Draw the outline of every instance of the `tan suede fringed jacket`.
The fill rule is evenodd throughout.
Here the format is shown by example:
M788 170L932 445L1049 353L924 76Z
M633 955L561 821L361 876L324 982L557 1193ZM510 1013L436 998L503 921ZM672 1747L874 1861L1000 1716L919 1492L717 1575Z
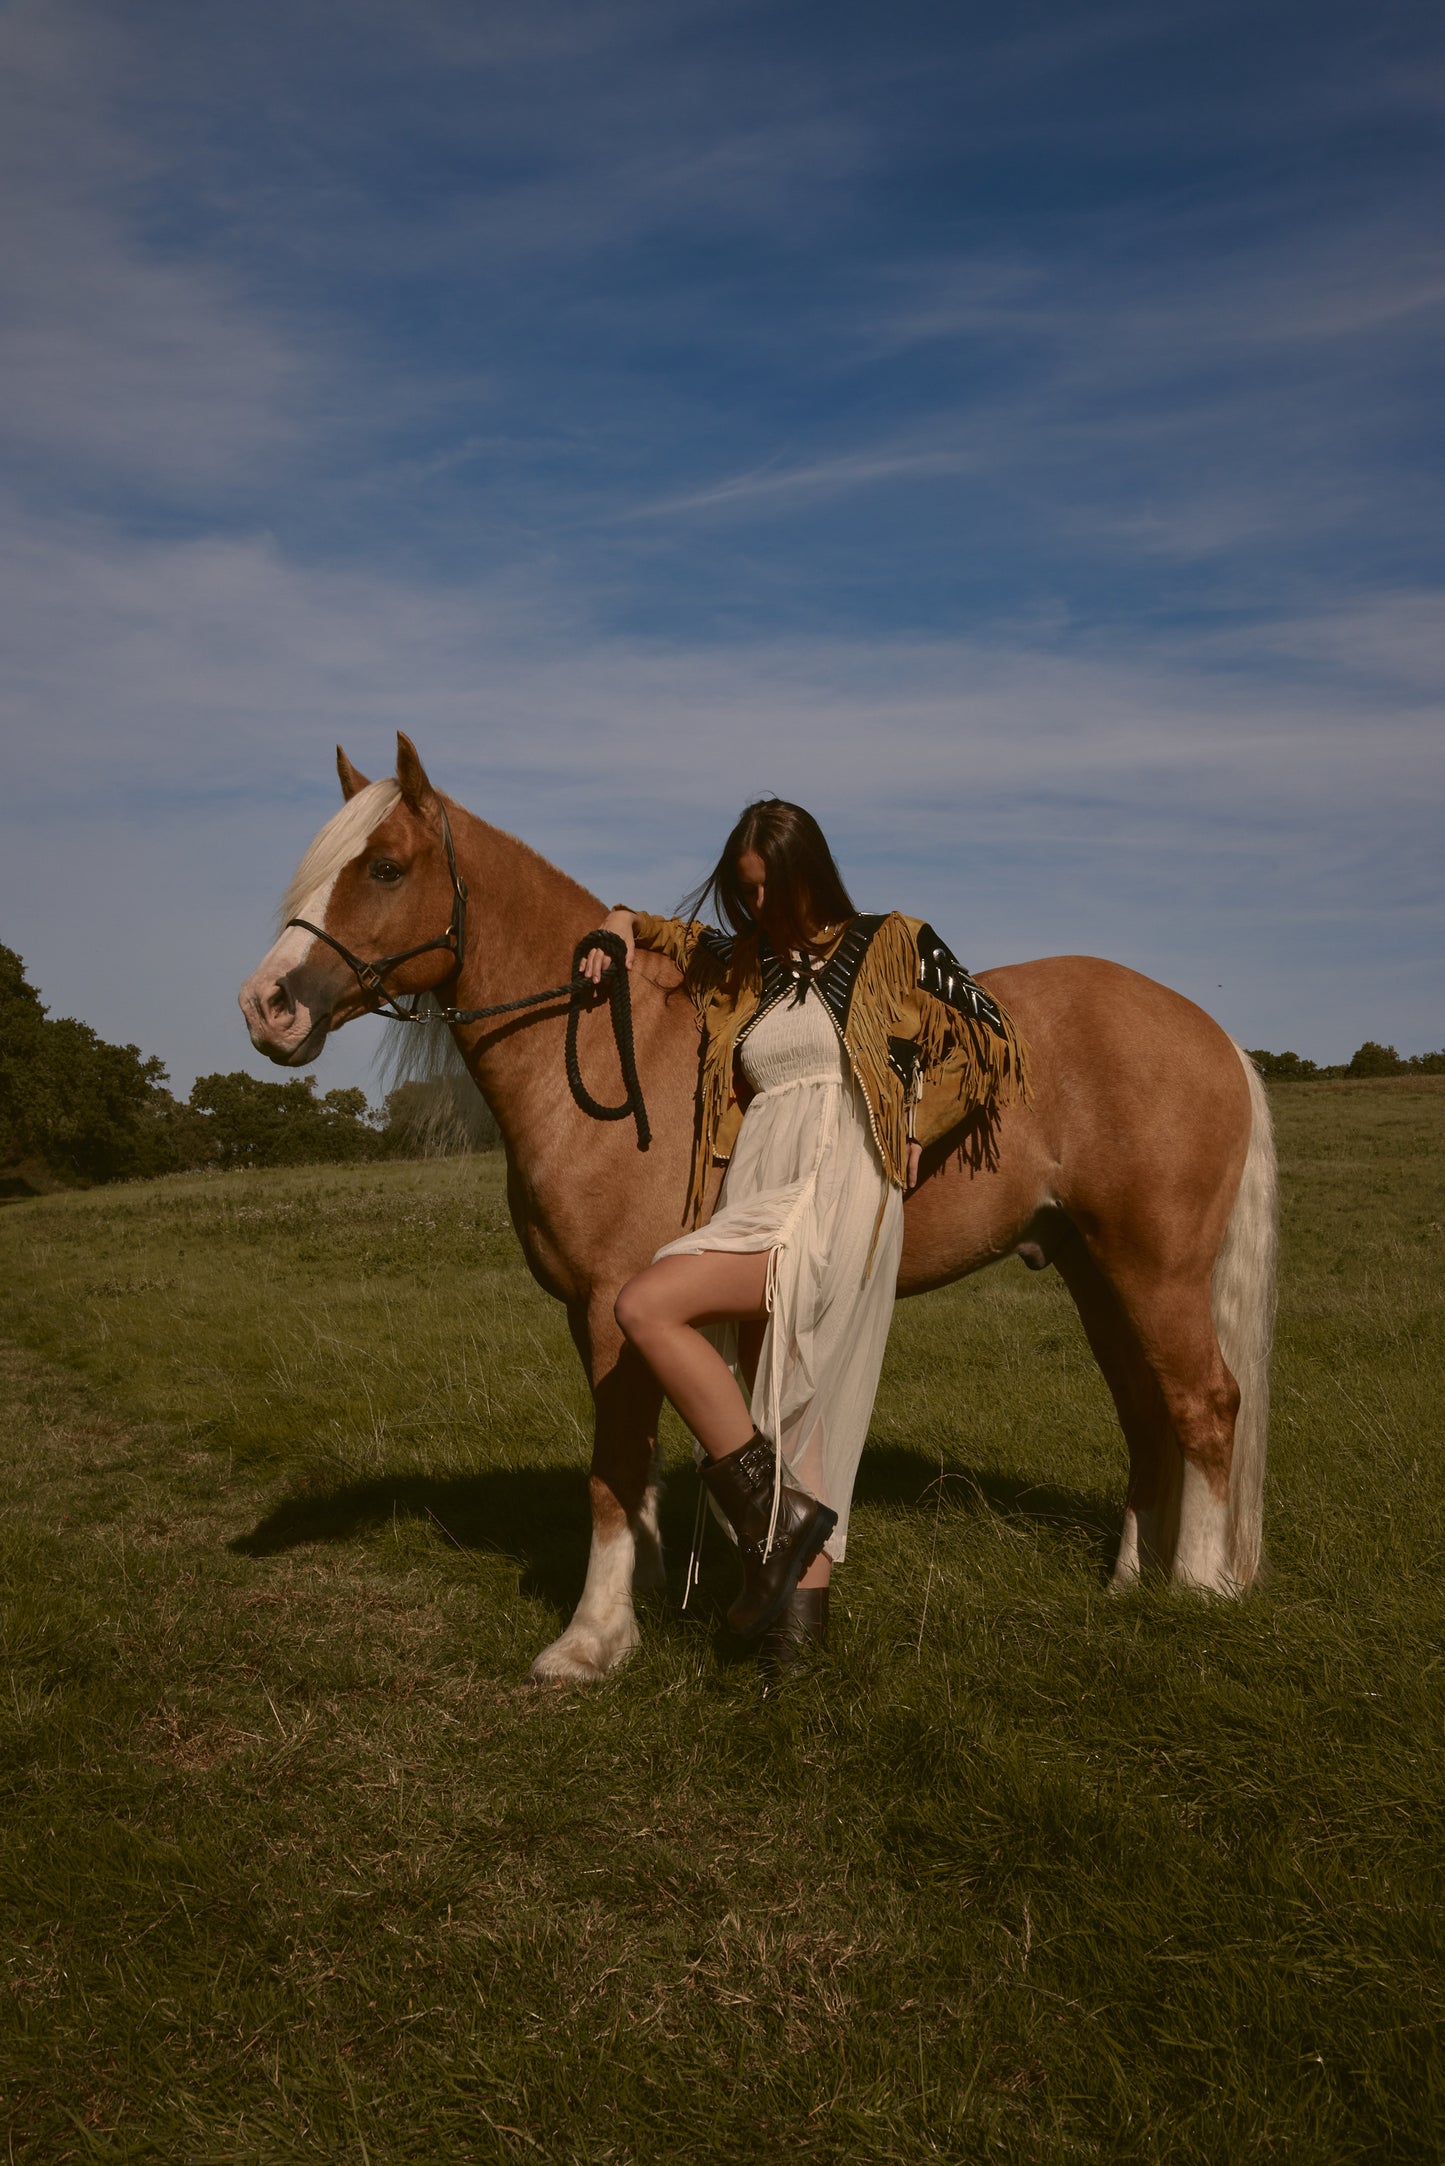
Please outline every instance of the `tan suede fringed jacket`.
M1024 1051L1011 1021L991 996L971 980L927 923L898 914L852 919L829 950L812 963L776 957L756 932L732 938L700 923L634 913L637 946L667 956L678 966L695 1008L702 1041L693 1172L687 1207L695 1224L701 1216L711 1163L729 1158L743 1117L734 1066L737 1052L754 1023L807 976L824 1000L866 1104L873 1135L890 1182L905 1188L909 1140L926 1144L945 1134L979 1104L1027 1096Z

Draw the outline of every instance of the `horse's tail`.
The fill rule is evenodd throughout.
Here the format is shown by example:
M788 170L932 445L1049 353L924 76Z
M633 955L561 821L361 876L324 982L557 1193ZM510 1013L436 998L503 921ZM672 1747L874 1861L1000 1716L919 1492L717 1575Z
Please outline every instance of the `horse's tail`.
M1269 1410L1269 1366L1274 1319L1277 1242L1277 1175L1271 1116L1262 1079L1246 1052L1237 1047L1248 1081L1251 1111L1250 1141L1238 1191L1213 1270L1212 1315L1220 1349L1241 1393L1235 1428L1228 1511L1229 1574L1236 1587L1243 1590L1257 1578L1264 1564L1262 1518Z

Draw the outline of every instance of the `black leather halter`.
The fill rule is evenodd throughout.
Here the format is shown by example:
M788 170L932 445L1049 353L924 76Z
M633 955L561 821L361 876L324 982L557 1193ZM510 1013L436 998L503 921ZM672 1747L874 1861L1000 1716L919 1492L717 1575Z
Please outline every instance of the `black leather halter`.
M465 952L468 888L460 872L445 804L437 801L453 895L451 917L445 933L373 962L357 956L325 928L298 917L286 920L284 930L295 925L330 947L351 970L376 1013L401 1024L467 1024L568 1000L565 1060L569 1086L580 1109L599 1122L634 1117L639 1151L649 1149L650 1127L636 1067L625 943L604 928L585 935L574 951L572 976L567 982L515 1000L469 1010L446 1004L424 1010L419 1007L420 995L411 996L411 1007L403 1007L384 981L395 968L423 954L442 949L453 957L452 977L459 975ZM618 1106L605 1106L592 1097L581 1077L577 1046L578 1025L583 1008L594 1003L598 991L580 969L583 956L600 947L612 962L606 990L626 1095Z
M438 801L444 846L454 895L450 921L446 933L371 963L357 956L325 929L299 917L287 920L284 930L292 926L305 930L334 950L351 970L366 994L378 1004L373 1011L397 1022L418 1023L433 1020L452 1022L478 1019L489 1011L479 1011L473 1016L450 1007L424 1013L398 1006L398 997L388 991L384 980L398 966L422 954L441 949L453 955L455 972L460 970L465 942L468 890L458 866L446 807Z

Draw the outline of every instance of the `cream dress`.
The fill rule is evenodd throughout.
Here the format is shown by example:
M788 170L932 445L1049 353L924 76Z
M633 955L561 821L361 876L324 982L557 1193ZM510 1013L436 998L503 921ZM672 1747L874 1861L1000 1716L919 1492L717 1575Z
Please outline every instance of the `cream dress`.
M903 1230L903 1194L888 1181L871 1129L866 1103L821 995L809 986L800 1002L790 991L750 1029L739 1050L739 1064L751 1096L711 1221L658 1251L661 1257L714 1252L770 1252L765 1332L750 1404L755 1425L776 1447L795 1481L837 1512L838 1523L825 1548L836 1562L845 1556L850 1499L875 1397L894 1301ZM736 1366L737 1327L725 1325L708 1333Z

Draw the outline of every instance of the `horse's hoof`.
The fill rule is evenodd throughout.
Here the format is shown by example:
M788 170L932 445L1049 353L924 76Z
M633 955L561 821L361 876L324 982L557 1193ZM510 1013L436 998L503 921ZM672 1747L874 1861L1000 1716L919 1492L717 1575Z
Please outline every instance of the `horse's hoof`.
M630 1636L620 1634L607 1641L598 1635L565 1633L538 1654L529 1670L529 1682L540 1685L583 1685L598 1683L617 1669L635 1649L638 1637L635 1628Z

